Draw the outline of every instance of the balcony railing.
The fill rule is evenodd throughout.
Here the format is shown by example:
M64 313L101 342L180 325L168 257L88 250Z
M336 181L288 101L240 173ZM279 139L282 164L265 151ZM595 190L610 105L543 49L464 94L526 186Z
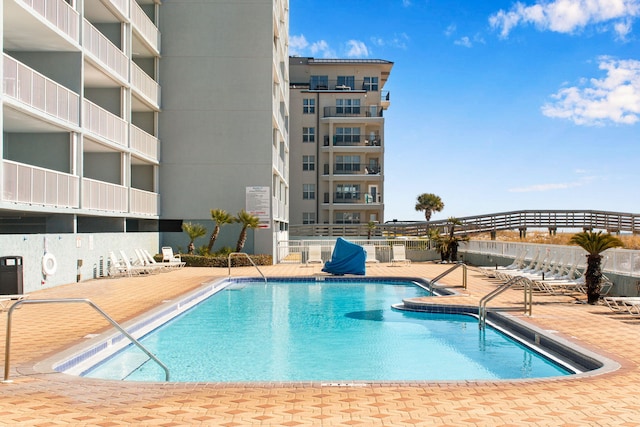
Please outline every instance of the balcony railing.
M128 11L129 9L129 0L108 0L124 17L128 17L129 15Z
M284 221L288 220L288 210L284 202L280 201L275 197L272 197L272 210L273 218L276 219L284 220Z
M323 117L327 118L330 117L383 117L383 108L378 105L371 105L367 106L339 106L341 107L330 106L324 107L324 113Z
M361 164L335 164L333 168L333 175L380 175L380 166L364 166ZM329 175L330 165L326 163L323 170L325 175Z
M130 212L136 214L148 215L153 216L157 216L159 212L159 194L138 189L132 188L130 190L130 201L131 207Z
M375 197L368 193L356 192L347 193L339 192L334 192L333 195L333 199L332 203L337 204L377 204L381 203L381 195L377 194ZM330 203L330 199L331 193L326 192L324 195L324 203Z
M157 52L159 52L159 47L160 35L156 26L137 3L135 0L131 2L131 19L134 27L141 35L148 44L152 48Z
M327 79L311 80L308 82L309 90L325 91L357 91L378 92L380 87L379 83L371 83L370 79L366 83L364 79L357 79ZM308 84L302 83L306 86Z
M128 66L129 60L125 54L114 44L87 20L85 18L83 33L83 44L88 52L107 68L127 82L128 80Z
M86 99L83 102L84 110L83 127L94 134L119 145L126 146L127 142L127 122L119 117L111 113Z
M347 135L349 136L341 135L334 135L331 139L329 135L324 135L324 146L330 146L329 141L331 140L333 146L381 146L381 138L377 135Z
M79 43L79 13L68 3L62 0L19 0L33 9L37 13L42 16L50 23L75 41Z
M145 72L136 64L132 60L131 65L131 81L133 89L137 91L145 97L152 105L156 107L160 105L160 87L158 83Z
M130 125L131 149L135 150L152 159L157 160L159 156L159 140L154 136L133 125Z
M3 160L3 192L2 197L3 201L64 208L79 208L79 177L74 175L7 160Z
M95 180L87 178L82 178L82 208L85 209L123 213L128 211L127 204L128 192L126 187L102 181Z
M79 126L79 95L21 63L6 54L3 54L4 60L3 93L35 109L75 126Z

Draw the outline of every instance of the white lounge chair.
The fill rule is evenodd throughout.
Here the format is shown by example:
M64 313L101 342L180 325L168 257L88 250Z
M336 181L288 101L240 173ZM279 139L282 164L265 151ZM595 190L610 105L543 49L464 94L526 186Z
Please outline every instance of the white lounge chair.
M376 257L376 246L374 245L364 245L363 247L366 253L366 263L379 263L379 262Z
M130 275L130 273L127 268L123 261L117 258L114 252L110 251L108 255L110 264L108 270L108 275L112 277L116 277Z
M406 258L405 247L404 245L393 245L392 248L392 257L391 264L392 266L396 264L397 263L401 263L405 265L411 264L410 260Z
M316 245L312 245L310 246L309 247L307 257L306 264L315 263L324 263L323 259L322 258L322 251L321 246Z
M130 276L134 275L145 274L151 273L152 268L144 265L136 264L134 265L124 250L120 250L122 262L124 264L126 273Z
M148 265L158 269L158 270L163 271L170 267L171 266L167 266L162 263L158 263L155 259L149 252L149 251L145 249L141 249L141 252L143 256L146 260Z
M164 265L171 266L169 267L179 268L183 267L187 264L181 260L181 254L174 254L171 247L166 246L162 247L163 261Z
M137 265L146 267L149 271L149 273L157 273L165 269L164 267L153 260L151 263L144 253L142 249L135 249L134 251L136 255L137 260L132 264L137 267Z

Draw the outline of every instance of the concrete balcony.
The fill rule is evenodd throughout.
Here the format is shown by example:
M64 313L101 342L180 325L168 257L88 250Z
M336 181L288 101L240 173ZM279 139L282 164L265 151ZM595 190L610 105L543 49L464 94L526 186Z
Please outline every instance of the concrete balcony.
M135 93L139 97L140 97L150 106L158 111L160 103L160 86L157 82L138 66L135 62L131 61L131 86Z
M154 136L131 124L130 127L131 149L143 155L156 163L159 158L159 140Z
M82 209L119 213L126 213L128 210L128 191L127 187L111 183L86 178L82 178L82 201L81 205Z
M5 24L4 32L5 42L5 47L18 48L22 50L28 49L39 50L70 50L61 39L69 41L76 45L79 43L79 31L80 15L70 4L63 0L3 0ZM13 38L14 33L19 40Z
M157 216L159 213L159 204L160 196L159 194L138 189L132 188L130 190L130 213L153 216Z
M98 30L85 18L83 30L83 44L87 53L89 53L94 61L114 74L124 82L128 82L128 72L129 60L125 54L105 36Z
M79 208L79 177L74 175L17 162L2 160L3 187L2 200L8 202L59 208Z
M3 94L15 101L16 106L26 111L40 113L53 119L58 120L70 125L79 126L79 95L3 53Z
M83 128L87 131L100 138L121 146L127 146L127 122L114 114L111 113L86 99L82 101L84 114L83 119Z
M146 46L148 48L155 54L159 54L160 48L160 34L158 29L156 26L137 3L136 1L131 1L131 20L135 31Z

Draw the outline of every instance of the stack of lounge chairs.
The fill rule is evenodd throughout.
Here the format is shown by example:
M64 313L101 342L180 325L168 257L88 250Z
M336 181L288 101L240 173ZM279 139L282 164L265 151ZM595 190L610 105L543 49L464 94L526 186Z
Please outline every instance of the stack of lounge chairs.
M135 257L131 257L123 250L119 251L120 257L116 256L115 251L110 251L108 255L109 263L108 273L110 277L127 276L133 276L153 274L177 268L184 267L186 263L182 261L179 254L173 254L171 247L163 247L163 262L157 262L147 249L134 249Z
M584 276L577 261L571 262L566 259L566 255L560 251L556 255L549 250L545 251L538 250L529 260L526 259L527 251L523 250L510 265L502 267L481 267L480 271L486 276L506 282L515 277L523 277L535 290L555 295L577 293L586 293ZM607 295L613 284L604 274L601 295Z

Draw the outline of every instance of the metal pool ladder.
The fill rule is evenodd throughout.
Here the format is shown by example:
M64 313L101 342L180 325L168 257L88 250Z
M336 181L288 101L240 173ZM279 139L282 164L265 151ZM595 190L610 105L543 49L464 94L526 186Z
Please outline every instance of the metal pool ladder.
M486 325L487 311L486 304L497 296L513 286L522 282L524 289L524 312L530 316L532 312L532 286L531 281L522 276L517 276L510 279L506 282L483 297L480 301L478 313L479 325L479 329L483 329ZM502 309L506 311L508 309Z
M71 298L67 299L52 299L30 300L21 300L12 305L7 314L7 325L6 332L5 355L4 379L1 383L12 383L9 379L10 361L10 348L11 336L12 314L17 307L26 304L68 303L86 303L96 310L100 314L120 332L124 335L134 344L161 367L165 373L165 381L169 381L170 377L168 367L164 364L135 338L131 335L105 312L89 299L78 299Z
M267 284L267 279L265 276L258 267L249 256L249 255L243 252L233 252L229 254L228 259L228 275L230 279L231 277L231 260L232 256L239 255L244 255L251 263L257 270L261 276L264 280L265 284Z

